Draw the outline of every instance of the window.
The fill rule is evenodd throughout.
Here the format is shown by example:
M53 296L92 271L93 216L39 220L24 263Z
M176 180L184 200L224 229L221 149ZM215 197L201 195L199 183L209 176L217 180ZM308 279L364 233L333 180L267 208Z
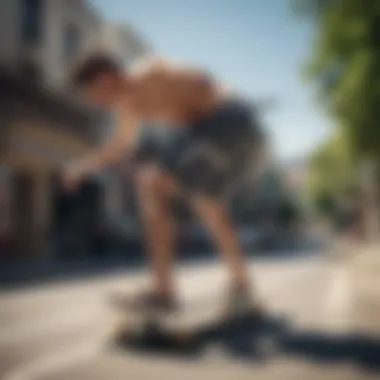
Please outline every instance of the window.
M41 39L42 35L43 13L43 0L20 0L21 6L20 12L21 18L21 36L22 40L25 44L32 45L38 45Z
M73 24L68 24L70 25L67 25L64 31L64 47L63 45L64 53L64 58L65 60L69 60L73 58L75 56L79 49L80 43L80 34L79 30L77 26Z

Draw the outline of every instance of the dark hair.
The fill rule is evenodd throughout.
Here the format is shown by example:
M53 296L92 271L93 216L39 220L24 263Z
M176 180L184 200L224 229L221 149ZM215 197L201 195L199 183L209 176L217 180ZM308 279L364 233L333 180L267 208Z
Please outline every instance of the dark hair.
M117 73L121 71L121 68L116 59L106 55L102 54L97 54L95 55L88 56L77 64L74 68L72 75L72 84L74 87L78 87L86 85L90 83L96 79L99 74L108 73Z

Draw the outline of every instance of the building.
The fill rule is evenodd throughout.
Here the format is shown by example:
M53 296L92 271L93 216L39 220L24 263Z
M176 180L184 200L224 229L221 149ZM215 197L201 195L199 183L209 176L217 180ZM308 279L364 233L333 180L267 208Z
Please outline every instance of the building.
M79 53L98 47L103 31L103 21L96 11L84 0L1 0L0 6L0 165L2 173L0 183L1 223L2 243L10 237L13 243L10 251L4 252L3 247L0 258L9 255L16 257L33 257L47 254L50 250L49 235L55 222L57 203L57 176L61 167L69 161L84 154L98 144L101 138L97 126L103 125L103 114L82 104L67 92L67 76L72 62ZM101 202L93 201L98 207L89 207L100 212Z
M28 82L6 69L2 69L0 73L0 125L2 136L1 152L0 156L1 164L9 173L7 177L8 183L2 185L8 189L4 191L11 194L11 229L12 239L15 243L14 251L20 256L27 256L41 254L48 251L47 236L52 221L52 202L54 195L55 178L60 167L72 159L85 153L98 142L94 127L97 118L94 112L83 108L68 98L47 92L43 86Z
M296 159L289 160L282 163L281 168L282 175L284 183L289 190L293 197L297 198L303 203L307 203L308 183L308 162L307 158L294 158Z
M68 72L71 65L78 53L90 49L96 45L103 27L102 21L96 11L83 0L56 0L52 1L44 0L1 0L0 5L0 62L29 78L34 78L45 82L54 87L64 87Z
M111 22L106 22L103 26L98 43L98 47L100 51L106 52L117 59L125 65L132 63L136 60L152 53L153 48L133 27L129 25ZM99 176L105 185L105 200L107 207L106 214L111 224L119 224L116 222L121 220L126 223L125 216L131 208L134 201L133 192L133 185L128 177L125 167L122 167ZM112 120L109 121L110 127L108 130L112 128Z
M153 49L149 44L132 26L123 24L109 22L104 24L99 42L101 49L107 51L118 58L127 65L137 59L151 53Z
M84 0L1 0L0 7L0 166L6 175L1 175L1 212L6 211L7 216L1 219L2 242L12 240L12 250L3 253L14 257L34 257L51 253L49 236L54 229L60 228L60 223L55 220L67 203L57 184L57 176L62 165L75 158L85 154L104 138L104 126L107 120L102 113L83 104L69 93L67 78L72 63L80 53L101 48L123 55L125 60L131 60L135 56L140 56L149 49L140 37L126 27L113 27L103 21L99 14ZM117 205L99 198L107 198L97 187L114 194L117 189L114 182L110 182L111 186L102 186L104 178L84 186L84 193L73 201L83 209L78 217L95 223L103 214L106 206L112 215Z
M8 237L9 237L10 225L11 218L10 215L10 200L11 196L10 192L8 176L9 174L5 168L0 166L0 251L6 249L7 244L9 244Z

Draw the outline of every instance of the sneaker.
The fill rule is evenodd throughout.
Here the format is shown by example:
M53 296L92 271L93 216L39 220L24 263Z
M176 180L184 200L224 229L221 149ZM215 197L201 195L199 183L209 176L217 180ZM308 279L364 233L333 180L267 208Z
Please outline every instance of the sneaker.
M158 313L170 313L175 311L178 307L177 303L174 297L165 296L155 293L152 291L144 291L133 295L119 294L113 295L111 301L113 305L120 309L133 309L141 312Z
M245 288L240 287L236 287L229 291L227 296L225 308L227 316L232 317L248 315L253 315L259 318L265 314L261 306L254 298L249 290Z

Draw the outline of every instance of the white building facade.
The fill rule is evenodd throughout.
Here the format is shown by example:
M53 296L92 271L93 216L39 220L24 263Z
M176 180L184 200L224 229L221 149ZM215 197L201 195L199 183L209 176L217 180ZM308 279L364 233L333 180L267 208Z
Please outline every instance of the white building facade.
M0 64L13 68L22 72L28 77L34 76L54 87L64 86L70 66L77 55L96 46L99 36L102 31L102 20L93 8L85 0L1 0L0 5Z
M122 62L127 65L137 59L152 53L152 48L148 42L132 27L129 25L109 22L104 24L99 42L100 42L100 49L109 53L117 58Z

